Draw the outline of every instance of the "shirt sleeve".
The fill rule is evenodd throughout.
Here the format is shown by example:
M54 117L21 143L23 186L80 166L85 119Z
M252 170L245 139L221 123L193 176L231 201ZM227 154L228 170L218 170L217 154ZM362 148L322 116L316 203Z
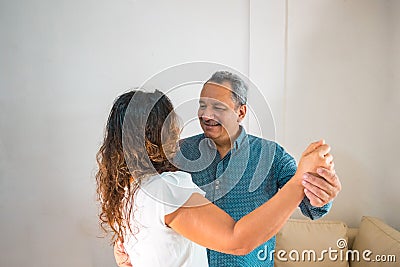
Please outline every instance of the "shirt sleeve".
M281 188L293 177L297 169L297 165L295 159L282 148L281 146L277 145L276 153L275 158L277 161L275 168L277 174L278 183L278 187ZM327 214L330 209L332 205L332 202L330 202L325 205L321 207L316 207L312 206L308 198L305 196L299 206L303 214L313 220L320 218Z
M159 175L158 179L146 188L147 194L151 196L156 203L156 210L158 218L164 226L164 219L165 215L171 214L179 208L183 206L188 199L195 193L198 193L204 196L205 192L199 188L196 184L193 183L191 175L188 173L180 171L175 172L169 172L163 173Z

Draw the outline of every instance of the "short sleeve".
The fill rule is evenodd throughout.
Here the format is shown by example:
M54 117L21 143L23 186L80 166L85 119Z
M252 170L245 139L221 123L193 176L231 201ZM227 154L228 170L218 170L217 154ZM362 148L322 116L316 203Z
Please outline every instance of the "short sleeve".
M168 214L172 213L184 205L187 200L195 193L198 193L205 196L205 192L198 187L192 180L191 174L181 171L175 172L165 172L159 175L148 184L142 188L156 203L156 211L158 214L160 220L164 225L164 216Z

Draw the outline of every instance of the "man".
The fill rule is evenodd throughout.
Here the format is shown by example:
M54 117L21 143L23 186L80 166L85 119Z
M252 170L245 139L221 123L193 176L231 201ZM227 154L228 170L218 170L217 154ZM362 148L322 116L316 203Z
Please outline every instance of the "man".
M283 148L274 142L247 134L240 124L247 112L247 86L239 76L226 71L220 71L213 74L211 78L204 84L200 96L198 115L199 121L204 133L181 140L180 150L175 159L179 167L183 170L191 173L193 181L206 192L206 197L237 220L261 205L273 196L296 173L296 161ZM320 169L318 174L304 174L305 197L300 206L302 213L312 219L317 219L326 214L331 206L331 202L341 189L341 184L334 171L326 169ZM238 256L221 253L211 250L207 250L209 267L224 266L273 266L273 259L260 260L257 256L258 251L267 247L269 251L275 250L275 236L245 256ZM120 266L131 266L120 263L126 260L130 261L123 252L123 246L117 243L115 247L115 255ZM331 154L325 160L332 161ZM265 218L265 220L272 220L275 218Z

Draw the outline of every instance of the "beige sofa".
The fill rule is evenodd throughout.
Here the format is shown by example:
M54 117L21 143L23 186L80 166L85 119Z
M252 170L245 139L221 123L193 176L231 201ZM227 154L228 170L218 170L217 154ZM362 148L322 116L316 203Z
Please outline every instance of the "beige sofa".
M363 217L358 228L348 228L343 222L337 221L317 220L315 221L290 219L277 235L276 244L276 248L274 252L261 250L258 254L259 260L264 260L268 257L275 257L275 267L302 266L310 267L315 266L324 266L333 267L337 266L350 267L359 267L376 266L389 267L400 266L400 232L396 230L377 218L371 217Z

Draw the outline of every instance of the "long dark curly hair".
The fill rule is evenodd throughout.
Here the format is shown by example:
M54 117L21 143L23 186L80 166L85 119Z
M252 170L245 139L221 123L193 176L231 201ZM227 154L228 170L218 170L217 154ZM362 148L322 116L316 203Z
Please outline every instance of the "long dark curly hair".
M146 92L139 90L133 90L121 95L115 100L108 119L105 131L104 141L97 154L97 160L99 169L96 174L97 190L97 195L101 205L101 211L99 215L102 229L106 232L112 232L112 241L123 240L128 231L133 232L129 223L131 216L133 200L133 196L138 189L144 177L167 171L174 171L178 169L169 161L175 155L179 136L179 126L177 116L168 97L158 90L154 92Z

